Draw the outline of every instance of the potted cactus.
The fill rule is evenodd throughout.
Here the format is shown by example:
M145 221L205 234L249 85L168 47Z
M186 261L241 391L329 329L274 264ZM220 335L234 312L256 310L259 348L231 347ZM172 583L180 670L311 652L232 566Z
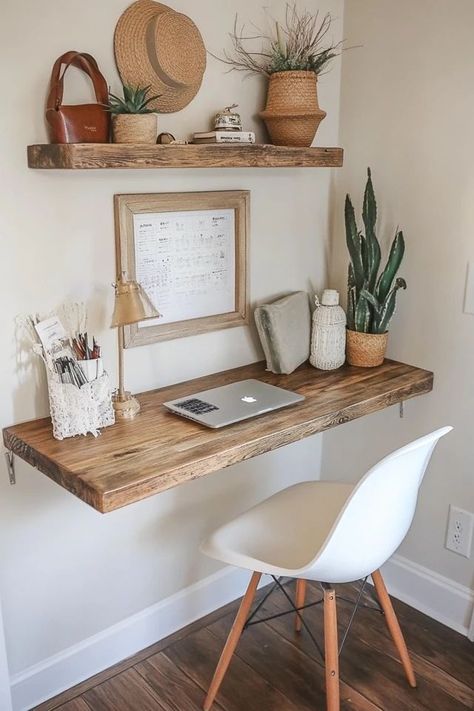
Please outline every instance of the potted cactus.
M347 359L350 364L363 367L373 367L381 364L384 360L388 337L388 328L395 310L398 289L406 289L405 279L396 276L404 255L405 245L402 231L397 229L385 267L380 274L381 250L376 234L377 208L370 168L365 189L362 215L365 229L365 235L358 230L354 209L349 195L346 196L345 212L346 241L351 260L348 273L347 328Z
M118 143L156 143L157 133L157 114L147 106L160 96L148 96L151 86L143 87L135 87L123 85L123 99L111 93L109 95L109 105L108 109L112 115L112 126L113 142Z

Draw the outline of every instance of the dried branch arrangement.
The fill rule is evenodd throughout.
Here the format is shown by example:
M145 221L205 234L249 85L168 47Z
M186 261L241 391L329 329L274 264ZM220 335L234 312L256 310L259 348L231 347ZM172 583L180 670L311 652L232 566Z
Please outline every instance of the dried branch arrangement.
M314 15L307 11L298 12L296 5L287 3L284 23L272 20L273 31L267 34L252 24L256 34L247 34L246 25L240 25L236 14L233 32L229 33L233 47L233 53L224 52L224 57L219 59L230 66L234 70L269 76L274 73L288 71L311 71L319 75L340 52L342 48L342 42L334 43L329 40L328 35L333 20L330 13L325 14L321 20L318 12ZM258 42L262 46L257 48Z

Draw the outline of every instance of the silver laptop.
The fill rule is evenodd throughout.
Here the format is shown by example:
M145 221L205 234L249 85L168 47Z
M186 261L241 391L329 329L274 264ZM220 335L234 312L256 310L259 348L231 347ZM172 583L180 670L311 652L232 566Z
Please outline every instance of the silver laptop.
M282 408L295 404L304 400L304 396L263 382L255 379L248 379L186 396L175 400L163 403L165 407L174 413L193 420L211 428L218 428Z

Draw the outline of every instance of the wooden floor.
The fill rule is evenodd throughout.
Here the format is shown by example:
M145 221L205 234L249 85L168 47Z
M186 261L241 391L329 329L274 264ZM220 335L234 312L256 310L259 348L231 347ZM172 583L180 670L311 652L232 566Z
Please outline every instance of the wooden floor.
M465 711L474 708L474 645L465 638L398 601L393 602L409 647L418 681L418 689L409 689L380 613L363 608L359 610L341 656L341 709L357 711L414 711L425 709L432 711ZM237 606L233 603L125 661L51 700L36 707L37 711L197 711L200 707ZM324 669L308 633L295 634L293 614L251 627L244 633L214 706L216 711L325 711ZM276 591L267 602L261 616L268 616L289 608L282 594ZM317 606L304 611L305 620L318 636L322 636L322 608ZM351 608L347 602L339 601L338 610L341 629L348 620ZM354 599L355 589L348 585L336 587L339 594ZM319 588L311 586L308 602L320 598ZM287 590L295 593L291 583Z

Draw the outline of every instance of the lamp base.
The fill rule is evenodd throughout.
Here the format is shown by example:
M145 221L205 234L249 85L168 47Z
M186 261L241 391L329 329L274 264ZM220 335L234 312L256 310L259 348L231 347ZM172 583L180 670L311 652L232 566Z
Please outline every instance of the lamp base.
M137 399L129 392L124 392L122 396L117 392L112 395L112 401L117 421L118 420L129 420L134 418L140 411L140 405Z

